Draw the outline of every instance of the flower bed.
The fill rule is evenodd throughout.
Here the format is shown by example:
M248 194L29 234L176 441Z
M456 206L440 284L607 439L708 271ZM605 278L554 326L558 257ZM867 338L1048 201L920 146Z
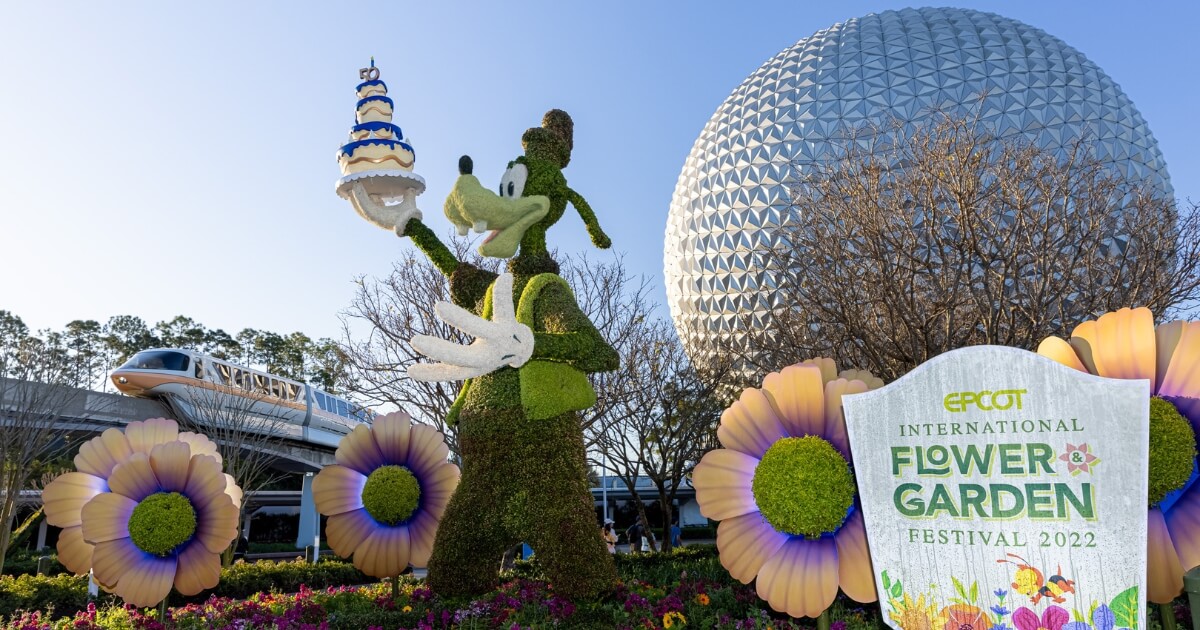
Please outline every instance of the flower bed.
M537 562L522 562L500 589L476 599L450 599L434 596L418 578L402 577L398 599L392 600L390 583L363 586L334 586L315 590L302 586L292 593L258 593L242 599L216 595L168 610L167 620L159 620L156 611L111 604L92 605L78 613L64 617L42 612L21 614L0 625L0 630L155 630L173 628L192 630L218 628L298 630L489 629L571 628L590 629L692 628L727 630L816 628L814 619L795 620L773 612L756 594L753 587L733 581L719 563L713 547L684 548L673 554L647 554L617 557L621 582L615 590L593 601L567 601L542 577ZM831 608L831 630L883 630L876 605L862 606L840 597ZM303 563L282 563L269 567L284 583L305 571ZM241 572L268 574L267 566L239 565ZM1188 628L1189 613L1185 607L1176 609L1181 628ZM935 619L928 630L958 630L958 624L951 628ZM253 580L233 578L243 588L271 577L257 577ZM1159 630L1159 622L1153 613L1147 617L1147 630ZM322 563L331 572L337 563Z

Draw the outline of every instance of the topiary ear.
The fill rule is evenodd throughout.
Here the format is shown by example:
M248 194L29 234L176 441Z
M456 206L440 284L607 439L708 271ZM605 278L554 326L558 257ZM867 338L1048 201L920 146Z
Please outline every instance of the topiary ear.
M570 152L573 151L573 120L565 111L557 109L552 109L545 114L542 121L542 126L558 135L565 143L568 153L568 161Z

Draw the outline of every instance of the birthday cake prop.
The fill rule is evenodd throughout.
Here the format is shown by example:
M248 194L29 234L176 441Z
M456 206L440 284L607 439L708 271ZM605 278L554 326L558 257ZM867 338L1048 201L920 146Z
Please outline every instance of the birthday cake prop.
M350 141L339 148L337 158L343 176L335 184L337 195L349 200L361 216L376 224L369 215L383 210L392 226L401 229L408 219L422 217L414 199L426 189L425 179L414 172L415 152L400 127L392 123L395 102L387 96L387 86L380 78L380 73L372 58L370 67L361 69L359 75L364 81L357 86L356 124L349 130ZM369 213L363 209L368 206L373 210Z

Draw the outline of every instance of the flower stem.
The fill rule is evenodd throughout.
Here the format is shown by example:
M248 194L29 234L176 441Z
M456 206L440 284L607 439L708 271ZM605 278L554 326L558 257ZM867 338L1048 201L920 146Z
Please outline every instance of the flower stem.
M169 596L169 592L163 599L160 603L158 609L158 622L165 625L168 605Z
M1176 630L1176 621L1174 613L1173 602L1159 604L1160 622L1163 630Z
M818 630L830 630L831 621L830 620L829 610L825 609L819 616L817 620L817 624Z
M399 586L398 582L399 580L399 576L392 576L391 583L391 596L393 601L398 600Z

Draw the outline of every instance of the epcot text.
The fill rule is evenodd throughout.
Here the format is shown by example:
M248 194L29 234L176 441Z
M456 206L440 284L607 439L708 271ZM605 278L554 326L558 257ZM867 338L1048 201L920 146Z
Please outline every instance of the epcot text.
M1022 409L1021 395L1028 392L1024 389L993 390L955 392L946 395L943 401L943 406L948 412L957 413L966 411L969 405L973 405L982 411L1007 410L1011 408Z

